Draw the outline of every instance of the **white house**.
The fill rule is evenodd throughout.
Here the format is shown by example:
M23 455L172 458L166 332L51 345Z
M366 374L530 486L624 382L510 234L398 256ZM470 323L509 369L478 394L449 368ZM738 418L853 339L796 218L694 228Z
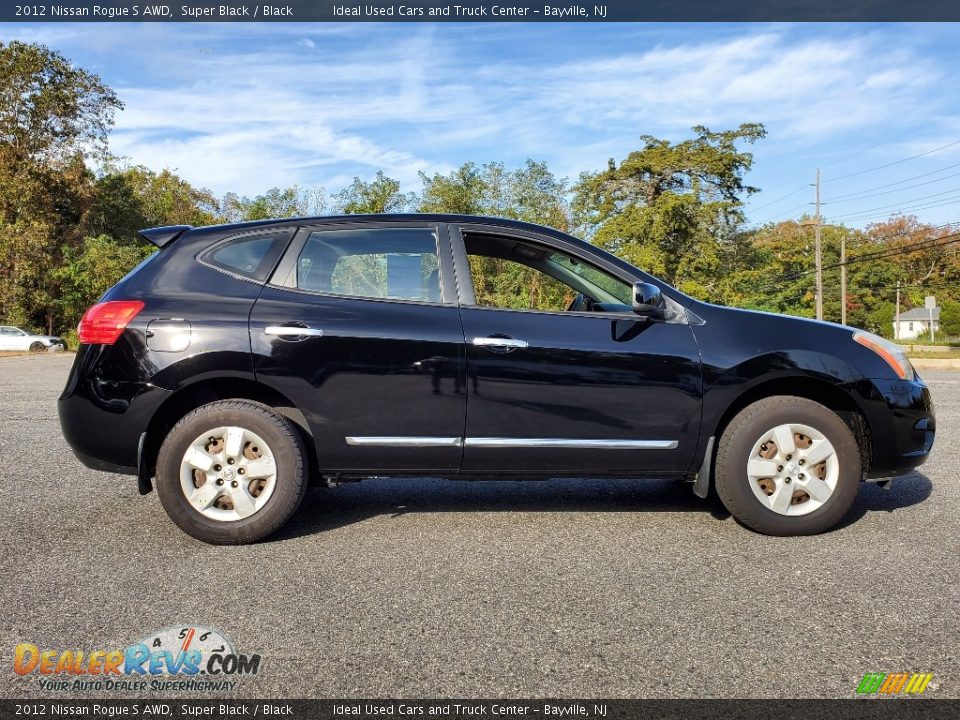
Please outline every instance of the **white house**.
M900 313L899 319L899 328L895 319L893 325L895 339L930 339L931 310L924 308L916 308ZM940 307L932 309L933 326L934 334L939 332Z

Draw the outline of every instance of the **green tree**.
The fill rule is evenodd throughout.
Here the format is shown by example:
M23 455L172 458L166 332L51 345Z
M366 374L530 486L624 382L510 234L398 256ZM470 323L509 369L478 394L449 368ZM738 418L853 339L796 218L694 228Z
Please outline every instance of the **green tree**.
M125 171L134 192L140 199L144 215L149 225L155 226L184 224L196 226L212 224L218 222L219 202L208 190L195 187L166 168L158 173L138 165Z
M629 154L620 164L611 159L605 172L583 174L574 189L573 209L579 224L596 244L664 277L667 281L699 297L718 299L719 293L717 282L725 245L733 241L743 221L742 197L757 190L743 181L752 164L752 155L737 148L740 142L752 143L766 135L761 124L744 124L735 130L713 132L703 126L693 127L694 138L675 143L647 135L642 136L644 147Z
M282 189L274 187L265 193L254 198L241 197L234 193L228 193L221 202L221 213L225 222L235 222L322 215L326 209L326 199L322 188L306 189L295 185Z
M6 45L0 42L0 140L14 157L21 161L43 162L53 165L70 161L75 153L105 153L109 129L112 125L114 111L123 107L115 93L96 75L73 65L60 54L42 45L13 41Z
M93 179L84 162L85 156L102 157L115 111L123 106L114 93L94 74L72 65L64 56L43 46L15 41L5 45L0 42L0 317L31 326L53 328L57 289L52 270L60 264L62 247L78 244L82 236L78 228L93 194Z
M382 171L378 171L374 179L369 183L356 176L350 186L333 196L335 212L346 214L371 214L404 212L414 205L413 195L401 193L399 181L386 176Z
M79 246L71 246L64 249L63 263L53 273L59 284L59 293L56 301L62 317L79 319L85 310L140 262L150 255L154 248L145 243L135 244L120 242L106 234L93 237L86 237Z
M567 180L556 178L545 163L529 159L517 169L509 169L502 163L493 162L479 166L474 163L466 163L448 174L420 175L423 186L420 205L421 212L454 213L503 217L541 224L567 231L571 224ZM480 304L519 309L553 309L566 306L573 297L566 286L539 272L508 260L472 256L470 262L476 297Z
M421 170L420 177L423 186L419 206L420 211L426 213L448 213L474 215L481 215L484 211L484 199L488 189L481 172L475 163L468 162L447 175L436 174L429 176Z
M960 337L960 301L952 299L940 301L940 328L943 333L950 337L956 338Z

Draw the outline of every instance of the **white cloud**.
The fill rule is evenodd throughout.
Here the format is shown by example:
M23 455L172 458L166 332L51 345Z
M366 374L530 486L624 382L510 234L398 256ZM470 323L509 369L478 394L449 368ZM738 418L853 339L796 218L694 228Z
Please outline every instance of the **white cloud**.
M755 147L759 163L791 153L796 165L813 153L848 153L867 134L901 135L929 148L925 136L948 136L955 126L951 95L937 91L949 69L940 67L914 33L909 35L850 26L820 31L772 25L683 28L584 27L569 45L559 40L561 29L540 26L305 24L260 25L162 25L4 26L0 36L45 42L105 76L126 103L112 139L114 151L153 168L174 167L190 181L218 192L258 193L274 185L321 184L333 190L354 174L370 176L379 168L416 190L418 171L443 171L466 160L518 162L527 156L546 159L559 174L574 177L636 147L640 133L683 138L696 123L722 129L748 121L765 122L772 137Z

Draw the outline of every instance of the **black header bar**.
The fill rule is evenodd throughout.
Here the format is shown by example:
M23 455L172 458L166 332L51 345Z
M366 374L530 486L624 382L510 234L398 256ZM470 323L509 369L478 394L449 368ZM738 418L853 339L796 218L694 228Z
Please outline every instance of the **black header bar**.
M66 694L55 700L0 700L0 716L42 718L53 720L80 718L190 718L258 718L264 720L551 720L761 720L881 720L894 719L955 720L960 712L960 701L896 698L851 700L620 700L598 699L515 700L503 699L419 700L374 699L308 700L263 699L235 700L160 698L148 700L77 700Z
M953 0L602 0L595 2L572 2L556 0L555 4L525 0L458 0L454 2L430 0L279 0L268 2L249 0L207 0L146 2L142 0L36 0L15 0L0 7L0 22L437 22L599 22L694 21L740 21L757 22L820 21L869 22L880 21L960 21L960 2Z

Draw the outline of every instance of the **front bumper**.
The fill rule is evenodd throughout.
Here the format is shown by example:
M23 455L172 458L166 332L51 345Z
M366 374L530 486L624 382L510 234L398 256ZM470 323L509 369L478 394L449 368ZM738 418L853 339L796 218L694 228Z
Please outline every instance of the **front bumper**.
M919 376L912 380L866 380L858 382L852 387L869 426L871 438L870 460L866 475L867 479L891 477L908 472L925 462L933 446L936 430L935 413L929 389Z

